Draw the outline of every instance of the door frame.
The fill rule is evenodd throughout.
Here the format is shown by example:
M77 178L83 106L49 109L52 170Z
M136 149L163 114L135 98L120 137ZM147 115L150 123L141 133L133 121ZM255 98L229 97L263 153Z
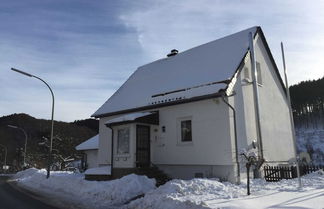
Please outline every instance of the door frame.
M136 167L150 167L151 157L151 144L150 142L151 134L150 132L151 130L149 125L136 124L136 157L135 161L136 163ZM138 154L138 131L139 127L144 127L148 129L148 148L147 152L148 160L148 165L142 166L143 165L139 165L138 166L139 162L137 162Z

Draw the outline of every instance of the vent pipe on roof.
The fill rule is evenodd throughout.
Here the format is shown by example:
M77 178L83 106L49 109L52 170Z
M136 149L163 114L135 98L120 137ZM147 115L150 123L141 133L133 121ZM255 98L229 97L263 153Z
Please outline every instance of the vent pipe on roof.
M174 56L178 54L178 50L176 49L172 49L170 53L166 55L168 56L166 57L169 57Z

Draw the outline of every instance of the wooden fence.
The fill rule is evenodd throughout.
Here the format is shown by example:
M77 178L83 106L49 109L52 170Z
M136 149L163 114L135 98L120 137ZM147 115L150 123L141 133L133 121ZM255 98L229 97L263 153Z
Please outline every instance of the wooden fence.
M264 166L264 176L266 181L272 181L270 182L279 181L283 179L288 179L297 178L297 167L295 166ZM304 175L314 172L321 169L324 169L324 165L316 165L318 166L312 165L301 165L299 166L300 170L300 174L301 176Z

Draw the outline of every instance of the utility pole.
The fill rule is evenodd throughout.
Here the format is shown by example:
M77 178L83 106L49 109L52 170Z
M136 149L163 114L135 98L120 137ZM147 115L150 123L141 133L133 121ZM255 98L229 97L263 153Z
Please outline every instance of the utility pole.
M294 122L293 115L292 111L290 94L288 82L286 66L285 61L284 49L282 41L281 43L281 47L283 64L284 72L285 77L286 91L288 102L289 112L290 116L291 130L293 138L294 150L295 159L297 167L298 184L298 188L302 188L302 185L300 175L299 162L297 152L297 148L296 139Z

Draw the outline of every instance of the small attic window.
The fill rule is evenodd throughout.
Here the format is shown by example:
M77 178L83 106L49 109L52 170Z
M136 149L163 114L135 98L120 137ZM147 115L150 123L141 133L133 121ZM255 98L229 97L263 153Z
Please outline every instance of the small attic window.
M261 65L259 62L256 62L257 77L257 83L261 85L263 84L262 76Z
M250 71L248 67L244 67L244 79L249 80L250 80Z

